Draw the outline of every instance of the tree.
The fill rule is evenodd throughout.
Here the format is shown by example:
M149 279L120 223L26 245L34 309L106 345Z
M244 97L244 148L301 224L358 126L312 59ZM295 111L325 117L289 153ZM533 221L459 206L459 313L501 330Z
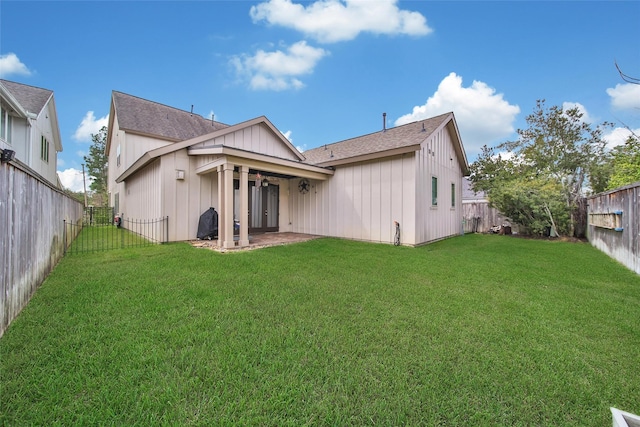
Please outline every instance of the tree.
M106 153L107 127L103 126L97 134L92 134L92 144L90 147L88 156L84 157L88 175L93 178L90 188L95 192L97 200L108 201L108 157Z
M515 221L526 221L525 227L530 227L534 232L554 225L558 232L573 236L578 215L577 209L588 185L595 183L605 158L605 143L602 138L603 129L612 125L605 123L594 128L583 120L583 115L577 107L565 110L556 106L546 108L544 100L538 100L533 113L526 118L528 129L518 129L518 139L500 144L494 149L485 149L472 167L472 179L474 190L486 190L491 203ZM496 150L505 154L496 156Z
M637 135L633 134L628 137L624 145L617 146L610 152L611 162L611 172L606 189L612 189L640 181L640 140Z

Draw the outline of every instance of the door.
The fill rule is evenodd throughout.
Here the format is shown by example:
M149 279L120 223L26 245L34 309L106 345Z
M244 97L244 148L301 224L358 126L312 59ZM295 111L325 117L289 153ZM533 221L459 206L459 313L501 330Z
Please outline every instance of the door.
M279 221L279 186L271 184L264 186L257 187L254 182L249 182L249 232L275 232L279 231L278 223Z

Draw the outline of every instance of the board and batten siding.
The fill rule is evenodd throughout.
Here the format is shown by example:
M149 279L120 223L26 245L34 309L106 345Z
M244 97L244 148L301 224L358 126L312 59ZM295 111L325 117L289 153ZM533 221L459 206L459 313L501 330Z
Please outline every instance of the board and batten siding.
M160 185L160 170L161 164L160 160L156 160L145 167L128 179L125 183L121 183L122 192L119 196L120 205L118 210L127 218L141 220L159 219L164 216L161 207L162 196Z
M111 145L109 147L108 160L109 164L108 173L109 191L111 195L111 205L114 206L114 194L120 193L120 200L122 203L125 184L115 182L116 178L123 173L141 157L149 151L168 145L173 144L171 142L150 137L132 134L118 128L117 115L114 119ZM118 163L118 150L120 150L120 160ZM121 208L120 212L124 212Z
M441 239L462 233L462 183L463 171L456 155L448 127L444 127L421 144L421 150L416 152L417 164L416 240L417 244L421 244ZM437 206L432 205L432 177L437 178ZM452 197L451 192L453 183L455 187L455 205L451 204Z
M0 194L0 222L3 226L3 231L0 235L0 319L0 337L11 322L27 304L32 295L63 256L65 248L64 222L78 224L82 221L83 205L39 177L29 168L16 162L0 164L0 187L4 190ZM66 244L70 244L72 238L68 237Z
M325 181L310 180L311 187L308 193L302 195L298 190L299 179L289 180L290 189L289 198L291 217L291 230L295 232L375 242L393 243L395 230L393 222L398 221L401 227L401 240L403 244L415 245L415 180L416 166L414 153L410 153L377 160L358 163L337 167L333 176Z
M193 145L193 148L202 148L221 145L246 151L286 159L298 161L298 158L268 126L263 123L258 123L212 139L198 144Z

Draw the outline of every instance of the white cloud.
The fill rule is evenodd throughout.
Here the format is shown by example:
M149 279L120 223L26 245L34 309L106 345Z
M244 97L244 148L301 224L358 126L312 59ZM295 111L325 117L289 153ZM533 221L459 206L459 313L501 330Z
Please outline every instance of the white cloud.
M413 111L398 118L395 122L396 126L420 120L453 111L456 119L467 154L479 153L483 145L491 146L503 141L497 140L510 136L514 131L514 122L520 111L519 106L510 104L503 98L503 94L496 94L495 89L480 81L474 81L470 87L462 87L462 77L452 72L441 81L436 92L422 105L413 107Z
M0 55L0 77L4 78L5 77L11 75L31 75L32 73L25 64L20 61L16 54L12 53L9 53L5 55Z
M563 111L565 111L571 109L577 108L578 112L582 114L581 121L581 122L589 124L594 123L594 119L591 117L586 109L583 105L579 103L569 102L564 102L562 108L563 106Z
M233 57L231 63L236 69L239 76L248 80L251 88L255 90L272 90L279 91L289 89L301 89L305 84L297 77L312 73L318 61L330 53L323 49L310 46L303 40L288 47L286 51L278 50L270 52L258 50L254 56L242 55Z
M63 171L58 171L58 175L63 186L68 189L75 192L84 192L83 175L82 171L76 169L70 168ZM87 176L86 186L88 192L92 181L91 177Z
M632 133L629 129L619 127L614 129L609 133L603 135L603 140L606 141L608 150L616 146L624 144ZM632 130L635 135L640 135L640 128Z
M397 0L319 0L305 6L288 0L269 0L250 8L250 15L254 23L265 21L269 24L281 26L294 29L321 42L330 43L355 39L361 32L369 32L375 34L395 35L397 34L419 36L428 34L433 31L427 24L425 17L421 13L398 9Z
M73 139L82 142L91 142L91 135L98 134L99 130L104 126L108 126L108 115L103 117L96 120L95 116L93 111L88 111L82 120L80 124L73 135Z
M617 109L640 109L640 85L628 83L626 84L618 84L613 88L608 88L606 91L611 98L611 105Z
M292 132L293 131L289 130L285 132L284 131L283 135L289 142L293 142L293 139L291 137Z

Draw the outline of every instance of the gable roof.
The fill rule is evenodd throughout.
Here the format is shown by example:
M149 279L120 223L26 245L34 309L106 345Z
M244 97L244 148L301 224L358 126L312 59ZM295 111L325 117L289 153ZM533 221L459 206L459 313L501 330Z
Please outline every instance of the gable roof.
M190 139L228 127L228 125L205 118L197 114L167 106L159 103L147 100L117 91L112 91L112 103L109 129L111 129L112 120L117 113L119 127L125 131L159 138L174 142Z
M184 149L189 149L189 154L202 154L235 155L239 157L252 157L261 159L266 162L281 164L301 171L308 170L320 173L332 174L332 171L302 161L304 157L265 116L261 116L232 126L227 126L218 130L186 140L177 142L148 151L139 158L126 170L116 178L116 182L122 182L157 158ZM197 145L255 125L261 125L268 128L298 157L298 161L257 153L251 153L244 150L222 145L209 145L193 148Z
M386 129L373 133L326 145L306 151L303 154L309 163L326 166L330 166L377 158L419 150L420 144L444 126L449 126L451 132L455 150L464 172L468 174L468 165L453 113L449 112L429 119L413 122L408 124Z
M53 91L6 80L0 79L0 83L4 86L25 111L38 115L43 109L49 100L53 95Z

